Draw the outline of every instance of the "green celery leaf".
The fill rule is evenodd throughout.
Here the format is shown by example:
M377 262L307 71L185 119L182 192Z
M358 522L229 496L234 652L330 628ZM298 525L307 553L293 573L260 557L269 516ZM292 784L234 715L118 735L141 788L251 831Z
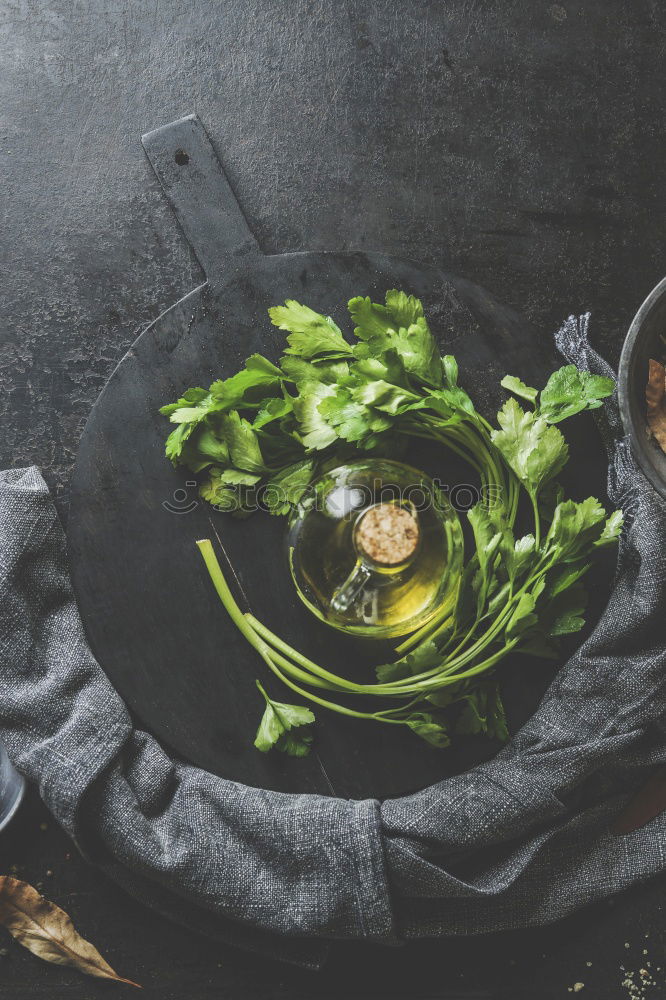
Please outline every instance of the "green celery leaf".
M413 295L408 295L402 291L393 289L387 291L385 295L386 309L391 316L395 324L399 327L406 327L424 317L423 307L421 301Z
M369 405L391 415L395 415L415 403L420 401L420 397L406 389L380 379L366 382L353 391L353 398L364 405Z
M572 500L562 502L556 507L546 540L546 545L555 550L560 562L572 562L587 555L593 546L600 541L606 529L606 511L596 498L590 497L579 503Z
M223 470L220 474L218 480L221 484L234 485L242 485L251 486L256 484L260 481L261 476L230 467Z
M313 477L316 469L316 465L313 459L304 459L283 469L269 480L262 491L261 500L271 514L279 516L288 514L298 503L305 492Z
M361 442L370 433L379 433L390 428L393 421L388 417L357 400L353 389L340 386L335 392L326 396L319 405L318 409L328 425L335 428L337 436L351 443Z
M487 569L498 550L502 537L501 532L497 530L497 525L483 502L479 502L467 512L467 516L473 531L479 563L482 570Z
M561 484L555 480L551 480L540 490L538 501L538 507L541 518L545 523L552 523L554 513L557 507L564 499L564 490Z
M508 399L498 414L498 420L501 429L492 432L492 440L510 467L529 492L535 494L543 484L558 474L568 459L568 447L560 431L556 428L548 425L543 418L537 417L531 412L524 412L514 399Z
M165 453L167 458L171 460L174 465L178 465L182 454L184 446L195 427L195 424L181 423L168 435L165 445Z
M323 450L329 446L338 439L338 433L320 410L321 404L326 400L335 398L336 390L334 386L319 382L315 382L303 387L300 395L293 400L293 410L299 425L299 431L305 448L309 450Z
M206 470L212 465L214 460L198 453L196 447L190 447L191 439L185 445L181 453L178 463L186 467L196 475Z
M380 340L390 331L394 332L400 327L400 323L386 306L378 303L373 303L369 297L357 296L348 301L348 309L352 319L357 325L353 332L359 340L368 341L374 339Z
M403 362L395 349L387 349L376 356L368 354L365 344L355 345L354 352L356 359L352 364L351 369L356 377L369 383L378 380L408 389L408 383Z
M254 354L246 360L245 367L235 374L226 379L214 382L210 388L211 402L209 408L217 412L224 412L230 409L235 408L248 401L253 402L259 401L269 387L279 388L282 377L280 369L262 355Z
M422 306L418 300L396 292L387 292L386 306L371 302L369 298L357 297L350 300L349 311L356 325L354 333L366 346L358 345L353 352L360 358L379 356L389 349L394 349L400 357L407 372L433 386L438 387L442 384L442 365L437 346L423 314Z
M258 431L261 449L267 468L276 471L303 459L305 455L304 447L298 433L298 426L295 420L288 418L284 425L280 422L274 427L269 426Z
M176 402L162 406L159 410L160 414L165 416L169 416L180 408L198 406L209 394L207 390L198 387L194 387L187 390Z
M377 678L380 683L386 683L412 676L418 675L439 665L443 659L436 643L431 640L427 640L417 645L414 650L403 657L393 662L380 665L375 668Z
M462 735L484 734L490 738L505 742L508 738L508 731L503 703L500 694L497 681L481 682L475 689L464 695L461 701L462 707L459 715L456 720L455 732Z
M580 371L575 365L570 364L553 373L541 393L539 403L539 413L551 424L557 423L582 411L600 407L604 399L614 392L615 384L612 379Z
M468 511L468 519L473 531L476 548L476 555L481 576L481 580L477 595L477 613L479 614L484 606L488 595L490 579L494 571L493 564L502 540L502 532L498 532L489 513L482 503L478 503Z
M543 610L539 607L540 631L548 637L554 637L577 632L584 626L585 620L583 616L587 605L587 593L582 583L575 583L559 593L549 601Z
M198 430L191 442L197 453L200 458L223 464L229 462L229 449L225 440L221 437L211 428L204 424Z
M384 336L389 330L394 332L403 327L408 327L424 317L422 304L417 298L395 290L388 290L385 295L385 305L373 303L369 297L358 296L349 300L348 307L351 317L358 326L354 332L359 339L366 340Z
M444 388L432 391L421 401L420 408L428 408L432 410L445 420L452 422L456 422L468 416L476 416L476 411L473 402L466 392L461 387L456 386L451 388Z
M291 413L293 409L291 396L282 396L280 397L270 397L261 401L259 408L252 423L253 429L257 430L276 420L281 419Z
M279 738L276 744L277 749L284 752L290 756L297 757L304 757L309 754L313 741L313 734L307 729L290 730L282 734Z
M579 563L566 563L560 566L556 566L549 572L547 582L547 592L550 597L554 597L567 589L577 582L591 567L593 563L584 561Z
M505 581L498 589L494 591L487 604L487 615L494 616L500 611L504 609L512 593L510 581Z
M293 756L304 756L309 753L312 736L308 731L300 732L301 727L309 726L316 720L309 708L274 701L270 698L258 680L256 685L265 699L266 707L257 732L254 744L259 751L266 752L275 747Z
M284 306L276 306L268 310L272 323L280 329L290 331L287 341L289 346L285 349L285 353L305 359L310 359L323 354L345 356L351 354L351 347L345 340L338 326L329 316L325 316L294 300L286 300Z
M458 595L455 617L459 631L473 619L478 610L480 604L479 595L483 580L479 566L478 557L475 553L468 561L463 570Z
M450 745L450 738L447 727L432 714L425 712L413 712L405 721L408 727L417 735L431 745L438 748L444 748Z
M574 608L570 610L565 610L554 619L549 634L550 636L555 637L562 635L575 633L581 630L585 624L585 618L578 614Z
M504 560L510 582L515 583L521 579L525 573L539 558L534 535L528 534L516 540L513 549L508 548L504 555Z
M382 350L389 348L395 349L404 364L405 371L419 379L436 388L441 386L443 376L439 351L425 319L421 318L406 328L402 327L394 334L387 335L387 339L382 341ZM369 346L374 350L376 342L372 341Z
M620 537L624 522L624 516L622 510L616 510L610 515L605 523L602 533L595 543L596 546L603 546L617 541Z
M210 405L203 405L193 407L179 408L173 411L170 416L170 421L177 424L192 423L196 424L202 421L210 410Z
M534 405L538 394L538 390L532 387L528 386L516 376L506 375L501 381L500 385L517 396L524 399Z
M309 384L313 383L336 384L344 380L349 375L349 367L347 362L339 360L318 360L314 362L305 360L301 358L284 355L280 362L283 373L286 379L295 383L300 392Z
M209 469L206 477L199 486L199 494L201 498L212 505L221 512L233 514L237 516L249 512L254 508L248 508L244 501L243 487L239 484L224 483L221 478L225 471L216 466Z
M458 692L459 685L449 684L435 690L426 697L427 702L441 709L447 708L461 698Z
M505 632L507 640L514 639L538 623L538 617L534 612L536 604L535 596L528 592L524 592L520 597L507 624Z
M459 370L456 358L452 355L446 355L441 358L446 386L450 389L455 389L458 384L458 378Z
M221 430L228 447L231 461L233 466L244 471L261 475L265 472L265 466L258 438L249 421L241 417L235 409L223 416L221 422Z
M194 471L199 471L212 461L224 460L221 452L224 445L215 445L212 436L203 437L195 444L189 443L185 449L185 443L196 428L200 427L211 414L223 413L232 407L248 401L248 392L251 397L253 392L265 395L267 388L272 385L278 387L282 377L279 369L261 355L252 355L246 362L246 367L226 380L213 383L209 393L200 388L189 389L176 403L162 407L160 413L169 416L171 422L179 425L178 431L171 434L166 442L166 455L175 464L185 464Z

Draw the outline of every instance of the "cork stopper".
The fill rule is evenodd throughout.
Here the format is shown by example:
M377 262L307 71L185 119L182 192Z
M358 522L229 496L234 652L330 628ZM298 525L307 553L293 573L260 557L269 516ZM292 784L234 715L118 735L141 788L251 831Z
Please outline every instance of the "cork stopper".
M415 554L419 541L419 526L415 517L408 509L392 502L377 504L366 511L361 517L356 528L355 539L358 550L375 564L388 567L396 566L406 562Z

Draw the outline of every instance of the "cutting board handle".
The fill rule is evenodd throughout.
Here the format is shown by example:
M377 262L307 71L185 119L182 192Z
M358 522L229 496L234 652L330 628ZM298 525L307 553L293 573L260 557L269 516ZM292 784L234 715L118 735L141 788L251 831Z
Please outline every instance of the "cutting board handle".
M200 119L195 115L190 115L141 136L142 145L183 231L209 280L217 273L226 269L232 258L251 253L261 253L247 223L226 175Z

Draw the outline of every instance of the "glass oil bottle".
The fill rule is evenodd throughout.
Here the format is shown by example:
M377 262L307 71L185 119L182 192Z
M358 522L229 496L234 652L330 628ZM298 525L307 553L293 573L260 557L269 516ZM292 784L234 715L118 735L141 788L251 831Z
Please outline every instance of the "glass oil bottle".
M307 491L290 521L288 544L291 573L300 598L319 619L350 634L384 639L407 635L427 623L436 613L444 617L455 609L463 562L463 536L458 516L446 497L424 473L401 463L380 459L367 459L340 466L322 475Z

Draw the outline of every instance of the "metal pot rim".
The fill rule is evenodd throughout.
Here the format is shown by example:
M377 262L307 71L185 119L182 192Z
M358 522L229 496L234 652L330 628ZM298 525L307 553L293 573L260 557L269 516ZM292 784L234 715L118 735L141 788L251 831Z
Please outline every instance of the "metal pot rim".
M632 368L637 340L642 332L647 319L657 303L666 298L666 276L652 289L635 314L624 342L621 354L618 371L618 402L624 430L629 439L634 456L644 474L662 497L666 500L666 480L659 472L651 459L650 450L651 446L647 434L641 434L632 412L632 404L636 403L634 396L634 387L632 383Z

